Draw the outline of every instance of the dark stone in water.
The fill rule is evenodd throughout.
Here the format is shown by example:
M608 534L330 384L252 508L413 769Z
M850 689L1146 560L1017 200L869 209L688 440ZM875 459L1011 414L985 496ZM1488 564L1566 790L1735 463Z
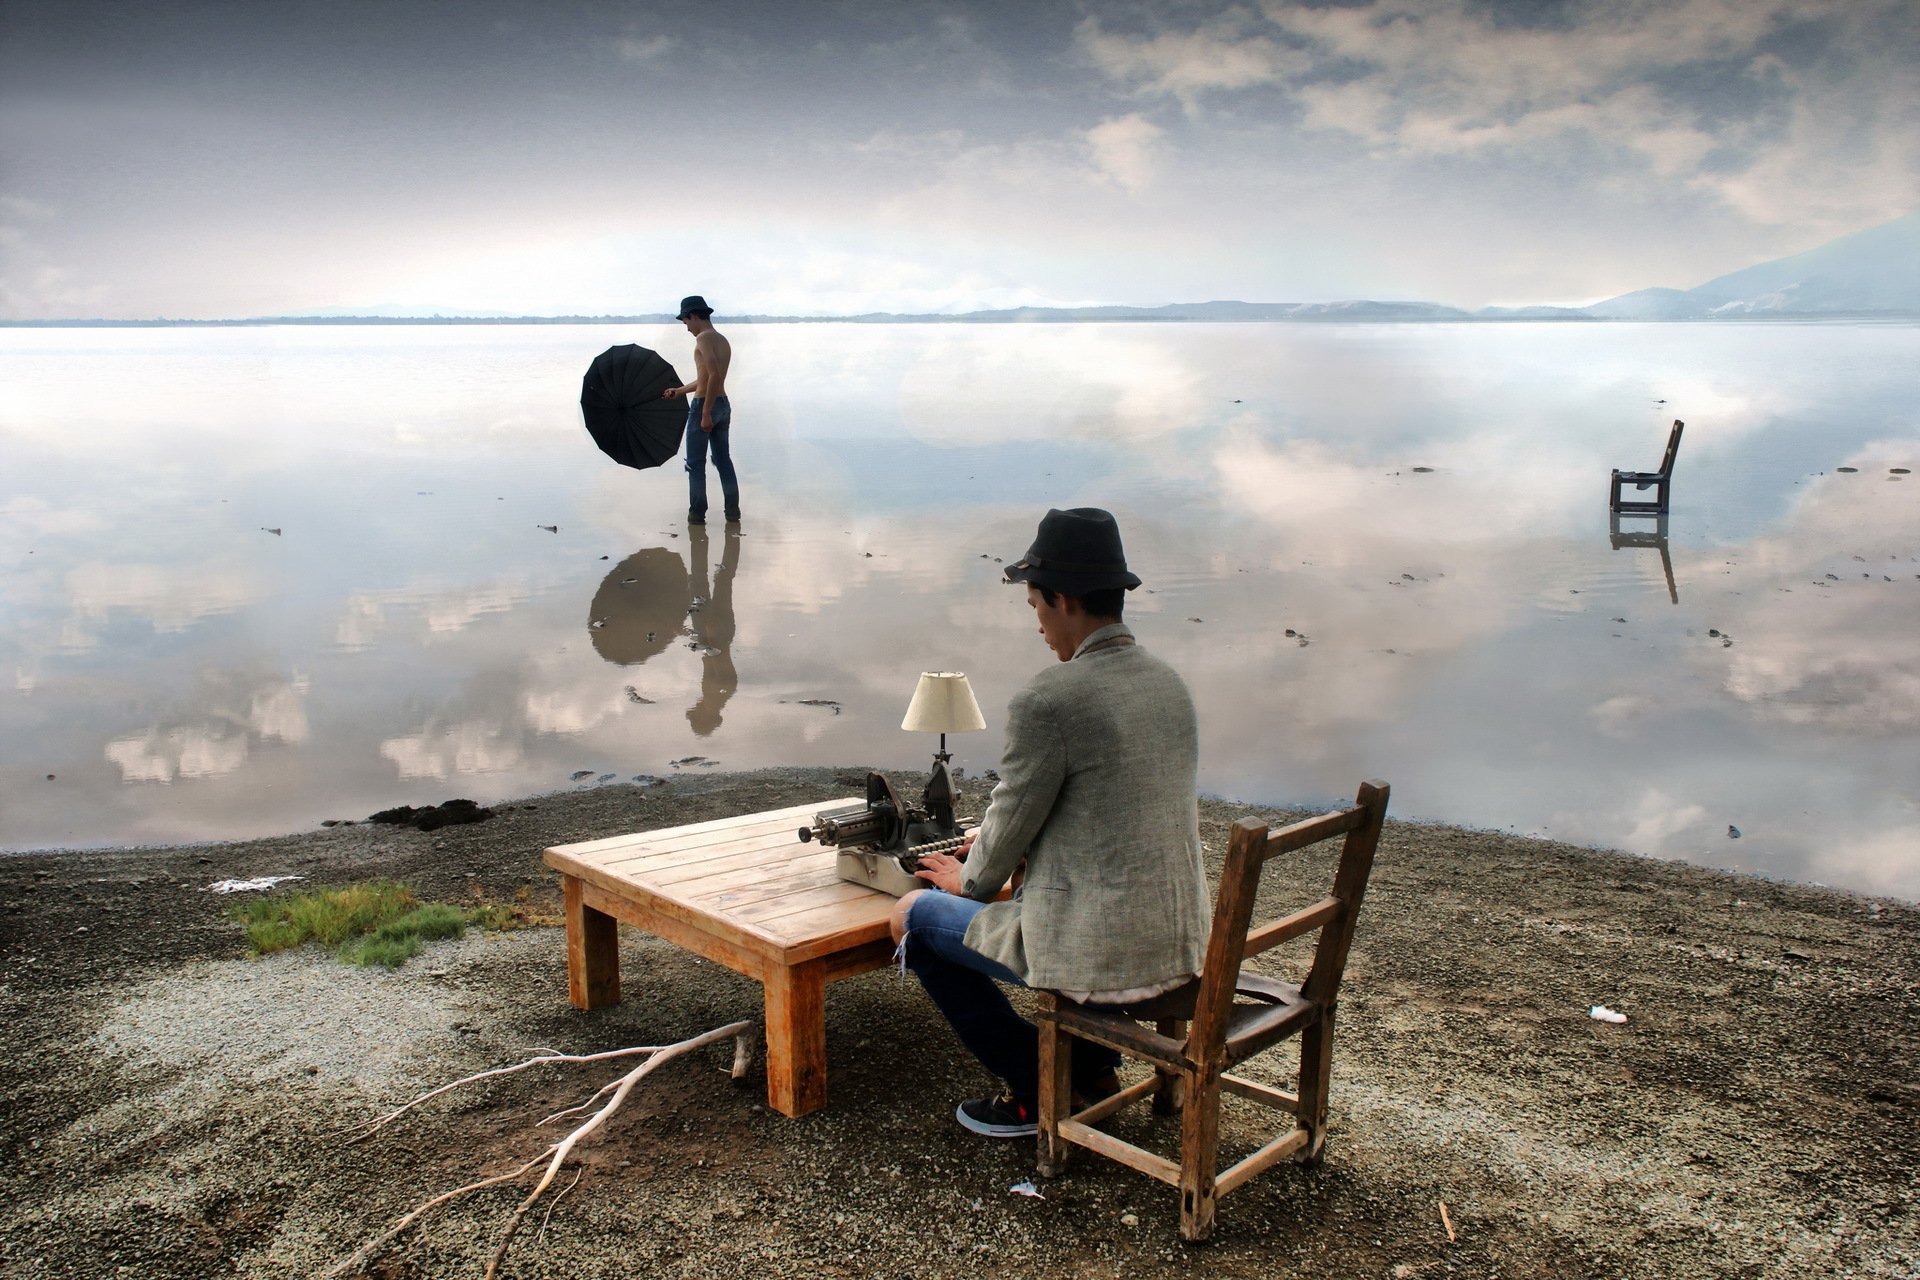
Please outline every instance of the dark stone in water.
M1836 472L1850 474L1857 473L1857 468L1846 466L1836 467Z
M1434 472L1434 468L1427 466L1415 466L1411 468L1412 472L1418 474L1426 474Z
M593 771L584 769L575 771L570 776L570 780L577 782L589 777L593 776Z

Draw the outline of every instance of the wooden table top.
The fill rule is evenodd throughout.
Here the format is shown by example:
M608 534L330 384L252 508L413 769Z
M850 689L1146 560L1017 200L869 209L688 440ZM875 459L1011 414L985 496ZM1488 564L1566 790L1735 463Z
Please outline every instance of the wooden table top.
M737 817L548 848L543 855L547 865L646 908L791 966L887 936L887 920L897 900L890 895L840 879L836 871L836 849L798 840L796 832L820 811L864 803L861 797L848 797Z

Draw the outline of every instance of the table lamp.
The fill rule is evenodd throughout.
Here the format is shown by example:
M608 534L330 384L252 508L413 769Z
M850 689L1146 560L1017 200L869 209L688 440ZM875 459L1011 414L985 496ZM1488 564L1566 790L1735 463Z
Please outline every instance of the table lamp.
M926 805L940 826L949 829L954 827L953 804L957 793L949 768L950 753L946 749L946 733L982 730L986 725L965 674L960 672L924 672L921 676L900 728L908 731L940 733L940 743L924 796Z

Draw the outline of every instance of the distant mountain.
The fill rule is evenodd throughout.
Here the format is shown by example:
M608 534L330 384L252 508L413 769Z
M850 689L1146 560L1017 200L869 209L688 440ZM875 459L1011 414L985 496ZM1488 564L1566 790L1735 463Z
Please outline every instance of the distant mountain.
M1870 313L1920 313L1920 212L1883 225L1836 239L1815 249L1735 271L1688 290L1644 289L1600 302L1583 310L1599 318L1645 320L1804 316Z
M1113 305L1052 308L1046 307L1009 308L958 313L871 313L851 316L806 318L826 321L876 323L1000 323L1129 321L1146 322L1185 321L1216 322L1328 320L1362 321L1457 320L1472 318L1470 313L1456 308L1425 302L1356 300L1328 303L1255 303L1236 301L1170 304L1152 307ZM794 317L752 316L734 318L752 321L792 321Z
M1920 212L1884 225L1842 237L1818 248L1723 275L1691 289L1645 288L1581 308L1549 306L1487 307L1472 311L1429 302L1356 300L1321 303L1261 303L1226 300L1147 306L1022 307L955 313L873 313L840 316L720 315L723 324L781 323L946 324L1137 322L1385 322L1680 320L1880 315L1920 318ZM361 308L321 308L288 315L232 320L0 320L0 327L211 327L281 325L653 325L673 322L669 314L531 316L449 308L427 316L400 306L378 305Z

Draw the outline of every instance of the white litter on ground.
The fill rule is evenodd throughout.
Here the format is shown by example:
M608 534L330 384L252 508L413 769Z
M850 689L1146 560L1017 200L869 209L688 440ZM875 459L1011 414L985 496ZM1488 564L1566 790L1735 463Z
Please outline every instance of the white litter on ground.
M269 876L243 880L231 879L216 881L206 887L208 892L219 893L248 892L269 890L281 883L305 879L302 875L291 874L279 876Z
M1594 1020L1614 1024L1624 1023L1628 1020L1625 1014L1602 1005L1595 1005L1589 1008L1589 1016Z
M1033 1182L1029 1180L1017 1183L1009 1188L1010 1193L1031 1198L1046 1199L1043 1193L1038 1190Z

